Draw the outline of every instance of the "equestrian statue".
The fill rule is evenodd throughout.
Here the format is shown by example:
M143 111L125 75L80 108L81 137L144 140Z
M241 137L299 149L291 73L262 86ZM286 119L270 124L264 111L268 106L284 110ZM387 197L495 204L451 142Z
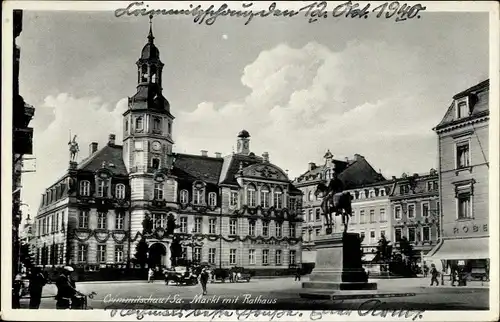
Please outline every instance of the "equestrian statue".
M342 223L344 227L344 233L346 233L348 228L349 219L352 215L351 201L352 197L349 192L344 192L344 186L341 180L338 178L335 172L332 179L327 184L321 183L317 186L316 195L321 194L323 197L321 205L322 213L326 221L326 230L328 234L332 232L333 221L332 214L335 213L335 216L342 216Z

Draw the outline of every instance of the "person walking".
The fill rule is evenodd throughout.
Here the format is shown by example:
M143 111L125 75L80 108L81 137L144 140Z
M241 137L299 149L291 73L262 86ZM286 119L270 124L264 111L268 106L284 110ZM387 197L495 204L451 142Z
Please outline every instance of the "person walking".
M204 267L201 272L200 275L200 283L202 287L203 295L206 295L207 293L207 285L209 278L209 274L206 268Z
M425 263L423 269L424 277L427 277L429 272L429 268Z
M43 288L47 283L47 279L43 273L38 267L34 267L31 271L30 277L29 288L30 298L29 309L39 309L41 301L42 294Z
M295 274L295 281L300 281L301 279L301 272L299 267L297 267Z
M431 276L431 282L430 286L433 286L435 281L437 287L438 285L439 287L439 283L437 278L439 274L439 273L434 264L432 264L430 272Z
M154 270L151 268L149 268L148 273L148 283L153 283L154 281Z
M74 281L71 277L71 273L75 270L70 266L65 266L61 274L56 281L57 292L56 299L56 309L69 309L71 305L71 302L74 298L79 292L76 290L76 286Z

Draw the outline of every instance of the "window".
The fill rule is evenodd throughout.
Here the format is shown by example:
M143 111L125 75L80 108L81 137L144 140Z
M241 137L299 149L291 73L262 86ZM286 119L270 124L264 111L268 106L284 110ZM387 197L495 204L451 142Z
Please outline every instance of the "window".
M187 247L182 247L182 257L183 259L187 259L187 254L188 252Z
M106 223L107 213L103 212L99 212L98 214L97 227L99 229L106 229Z
M470 112L469 109L468 105L466 101L461 101L463 102L459 102L457 106L457 118L461 118L468 117Z
M216 234L216 218L210 218L209 221L209 234Z
M96 180L97 190L97 197L104 197L105 191L105 184L104 180L98 179Z
M408 205L407 212L408 210L408 218L415 218L415 205L411 204L413 205Z
M136 151L144 150L143 149L143 142L141 141L135 141L134 143L134 147Z
M152 158L151 161L151 167L154 169L159 169L160 167L160 159L158 158Z
M360 234L361 240L364 241L365 239L365 233L363 230Z
M163 200L163 183L159 182L155 182L154 185L154 199L157 200Z
M360 210L360 224L366 223L365 222L365 210Z
M321 232L321 228L316 228L315 231L315 236L320 236Z
M370 244L374 242L376 237L375 231L373 230L371 230L370 233L369 237L370 236L369 242Z
M81 244L80 243L78 250L78 261L81 262L86 263L87 261L87 245Z
M268 236L269 232L269 222L265 221L263 222L262 223L262 235L266 237Z
M168 134L171 134L172 132L172 125L169 121L168 123Z
M255 264L255 249L249 249L249 264Z
M429 191L433 191L434 189L433 182L427 182L427 190Z
M115 245L115 263L119 263L124 261L124 252L123 245Z
M375 191L374 190L370 190L369 193L369 198L374 198L375 196Z
M401 185L400 188L400 193L401 195L408 194L409 192L409 186L407 185Z
M199 217L195 218L194 234L195 233L201 233L202 227L202 218L200 217Z
M313 201L313 191L309 191L308 197L308 201Z
M254 187L253 186L249 186L248 189L248 206L253 207L257 206L256 205L256 192Z
M296 251L294 250L290 250L289 255L290 259L289 257L289 263L292 264L296 264Z
M125 199L125 185L123 184L118 184L116 185L115 194L117 199Z
M309 222L313 222L314 221L313 214L313 210L311 209L309 209Z
M471 203L471 195L467 193L463 193L465 194L459 194L457 198L458 206L458 219L467 219L472 218Z
M395 238L396 242L399 242L401 240L402 236L402 229L400 228L396 228L395 231Z
M248 233L250 236L254 236L255 235L255 231L256 223L254 220L249 220L249 231Z
M210 192L208 196L209 201L209 205L212 206L216 206L217 202L217 198L216 193L212 192Z
M115 225L115 229L119 229L120 230L124 229L124 214L122 213L117 213L116 216Z
M237 206L238 202L238 192L235 191L231 191L230 196L230 206Z
M277 249L275 253L275 261L276 265L281 265L282 263L282 251L279 249Z
M106 262L106 245L98 245L97 249L97 253L98 259L97 257L98 262Z
M379 216L380 214L380 222L386 222L387 220L386 210L385 208L381 208L380 211Z
M380 230L380 238L385 237L386 234L385 230Z
M229 260L230 265L236 265L236 251L238 250L234 249L230 249Z
M312 230L308 230L308 241L312 241L313 240L312 235Z
M79 222L78 227L81 228L88 228L88 226L89 212L86 210L81 210L79 214Z
M375 221L375 210L373 209L371 209L369 215L370 213L370 223L376 222Z
M289 223L289 236L293 238L297 237L296 236L296 227L294 223Z
M359 199L364 199L365 197L365 191L363 190L362 189L359 193Z
M194 189L193 202L193 204L198 205L202 204L203 202L203 189Z
M396 206L394 209L394 215L396 220L401 220L401 206Z
M269 261L268 263L269 250L267 249L263 249L262 252L262 264L264 265L268 265Z
M89 196L90 194L90 182L86 180L80 182L80 195L83 196Z
M356 212L353 208L352 210L352 216L350 220L350 223L355 224L356 222L357 214L356 216Z
M193 261L198 262L198 263L201 262L201 254L202 250L201 247L195 247L194 250L193 257Z
M125 122L125 132L128 132L128 129L129 123L127 119Z
M136 130L143 130L143 118L141 117L137 117L135 121L135 126Z
M181 217L180 220L180 232L183 233L187 233L187 217Z
M162 122L160 118L155 117L153 120L153 130L156 131L161 131L162 127Z
M159 227L166 227L167 219L167 214L153 214L152 217L153 229L155 229Z
M189 199L188 198L188 191L186 190L181 190L180 193L180 200L181 204L187 204Z
M315 214L315 220L317 221L321 221L321 212L319 208L317 208Z
M456 152L457 168L461 168L470 166L469 146L469 142L461 142L463 143L457 143L456 150Z
M282 224L278 222L276 222L275 229L276 237L281 238L282 236Z
M274 206L275 208L280 209L283 207L283 195L281 190L279 189L277 190L276 191L275 189L273 198Z
M429 214L429 203L422 203L422 215L423 217L427 217Z
M384 188L380 188L379 192L379 196L385 196L385 192L386 192Z
M416 240L416 229L413 227L409 227L408 230L408 240L411 242L415 242Z
M269 206L269 188L267 187L263 187L261 188L260 199L260 203L263 208L268 208Z
M230 219L229 228L229 234L232 235L236 235L236 231L237 221L236 219Z
M216 252L216 248L209 248L208 257L208 263L211 264L215 264Z
M423 235L422 233L423 237L423 241L429 241L431 240L430 235L430 227L426 226L422 228Z

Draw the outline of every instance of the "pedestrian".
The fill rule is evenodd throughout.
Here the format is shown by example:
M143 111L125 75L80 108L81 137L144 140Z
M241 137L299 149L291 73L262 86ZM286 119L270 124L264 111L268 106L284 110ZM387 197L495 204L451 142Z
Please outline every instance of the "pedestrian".
M43 288L47 283L47 279L43 273L38 267L34 267L31 271L29 285L30 300L29 309L39 309L41 301L42 294Z
M154 270L151 268L149 268L148 273L148 283L153 283L154 281Z
M20 307L21 290L22 286L22 275L18 273L14 277L13 283L12 286L12 307L15 309L19 309Z
M298 266L295 273L295 281L298 281L296 280L300 281L301 279L301 274L300 269Z
M424 276L425 277L427 277L429 270L429 268L425 263L423 268Z
M200 274L200 283L202 287L203 295L206 295L207 293L207 285L209 277L209 274L206 268L203 268Z
M71 302L79 292L76 290L76 286L74 281L71 277L71 273L75 270L70 266L65 266L61 274L56 281L57 292L56 299L56 309L69 309L71 305Z
M436 286L439 286L439 283L437 278L439 274L439 273L434 264L433 265L432 263L430 272L431 276L431 282L430 286L433 286L434 284L434 282L436 282Z

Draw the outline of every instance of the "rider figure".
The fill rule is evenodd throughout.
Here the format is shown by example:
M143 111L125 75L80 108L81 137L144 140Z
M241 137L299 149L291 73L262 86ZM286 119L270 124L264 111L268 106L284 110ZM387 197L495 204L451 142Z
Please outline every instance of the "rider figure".
M78 293L76 289L74 280L71 277L71 273L75 270L70 266L66 266L61 274L58 278L56 282L57 289L58 289L56 297L56 309L69 309L71 305L71 302Z

